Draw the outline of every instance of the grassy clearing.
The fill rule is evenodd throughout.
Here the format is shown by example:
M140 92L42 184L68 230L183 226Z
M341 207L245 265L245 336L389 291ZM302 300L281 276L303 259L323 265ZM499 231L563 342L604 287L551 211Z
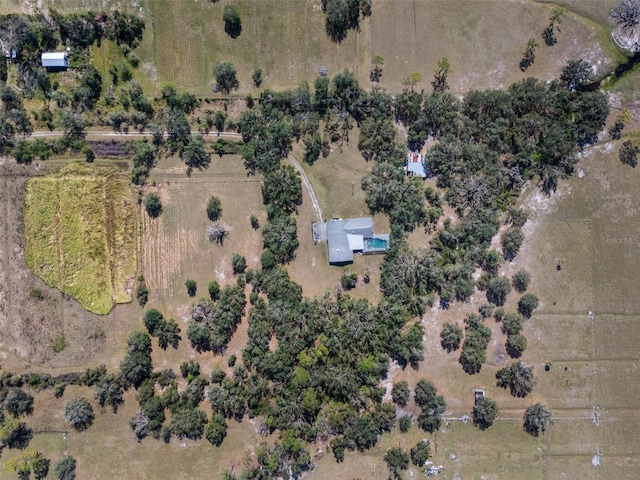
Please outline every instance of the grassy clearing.
M619 0L537 0L537 2L554 6L556 5L564 7L568 10L576 13L593 21L604 24L608 21L609 10L620 3Z
M385 60L382 84L392 91L398 91L403 78L415 70L424 76L424 82L417 86L430 91L431 75L440 57L445 56L450 60L453 71L449 79L453 92L463 93L473 88L501 88L525 77L555 78L568 59L582 57L595 64L602 60L602 66L609 62L610 53L603 50L595 26L570 13L563 22L557 45L551 48L541 46L536 53L535 64L523 74L518 67L528 38L535 38L543 45L541 34L546 25L552 7L528 1L514 1L508 2L461 0L456 2L456 9L444 1L420 2L397 2L390 0L375 3L371 22L370 53L382 55Z
M127 176L113 167L102 165L89 166L78 163L72 163L55 173L46 176L32 178L26 185L24 217L26 245L25 252L26 262L33 272L48 284L69 294L88 310L95 313L107 314L116 303L125 303L131 300L129 280L135 274L137 246L137 218L135 214L133 193Z
M345 68L353 69L363 86L368 84L371 57L381 54L385 60L381 85L391 91L401 91L403 78L415 71L422 73L425 81L417 87L430 90L431 73L440 57L448 56L453 68L449 81L454 92L463 93L472 88L499 88L528 76L555 78L569 59L583 57L602 69L618 56L608 38L608 29L599 25L613 0L581 2L564 0L570 12L562 23L557 45L552 48L541 47L537 53L535 64L524 74L517 68L528 38L536 38L542 44L541 33L546 26L552 5L528 0L516 0L506 3L493 0L457 0L455 9L445 0L412 2L385 0L374 2L372 17L361 21L361 32L351 32L341 44L333 43L326 34L319 0L284 2L280 0L242 0L235 2L242 18L242 34L236 39L231 39L224 31L222 12L226 2L151 0L144 0L128 5L140 11L146 21L145 38L136 53L144 63L157 67L158 82L172 82L198 95L211 96L214 83L213 66L220 60L231 60L237 68L241 95L255 90L251 83L251 74L255 68L262 68L265 87L277 89L296 86L303 81L313 82L320 66L326 66L331 76ZM108 9L120 4L112 1L83 1L49 0L46 4L64 11ZM0 0L0 9L15 10L14 0ZM155 84L155 76L149 69L146 76Z
M264 86L272 88L292 87L304 80L313 80L320 66L327 66L333 74L346 66L354 70L364 58L357 53L362 41L352 34L339 46L329 40L324 30L324 19L320 10L320 2L313 0L290 2L271 0L257 2L246 0L233 3L238 7L242 20L242 34L236 39L230 38L224 31L222 14L225 3L197 2L175 2L167 0L145 1L144 7L145 17L149 19L145 35L153 30L152 40L141 45L141 56L157 65L159 77L163 81L170 81L201 95L211 95L214 83L213 68L218 61L232 60L237 68L241 94L252 91L251 76L254 68L263 69Z
M320 295L329 290L334 290L339 283L343 271L355 272L360 276L356 288L348 292L351 296L368 299L376 304L379 297L379 267L383 257L378 255L356 256L353 265L342 267L329 266L328 261L326 241L315 245L311 237L311 223L317 221L306 192L297 219L300 244L296 258L289 266L289 272L293 279L303 287L304 294L308 296ZM365 202L365 194L362 190L360 180L365 173L370 171L371 167L357 151L358 133L355 128L350 135L351 141L343 145L342 149L336 149L326 158L321 158L311 166L302 162L303 150L299 144L294 146L293 153L305 171L321 206L324 219L357 217L370 215ZM374 219L374 232L389 233L389 226L387 218L378 214ZM364 271L370 271L371 283L365 284L363 280Z
M162 159L152 173L157 187L153 187L161 197L164 208L163 215L154 221L144 214L143 225L144 229L142 267L150 292L150 301L171 312L177 309L187 309L193 300L188 297L184 283L188 277L197 282L198 289L196 298L208 297L207 286L210 281L216 280L222 285L235 282L231 264L231 255L236 252L245 256L248 268L257 268L262 247L261 231L251 229L250 216L257 215L262 226L267 220L262 206L260 178L247 176L240 158L236 156L214 156L210 168L203 172L194 172L191 177L186 177L184 164L177 158ZM230 232L222 247L210 242L206 235L206 227L210 223L206 214L206 204L211 195L219 197L222 204L222 215L220 220L229 226Z
M36 433L29 444L29 449L33 448L37 451L43 453L45 457L51 460L50 473L46 478L55 478L53 474L53 469L56 461L62 457L66 449L67 444L63 439L62 433L58 432L54 433ZM14 449L5 449L3 452L2 461L6 461L13 458L21 456L25 451ZM10 474L3 469L3 465L0 465L0 475L3 479L10 480L19 480L18 474Z

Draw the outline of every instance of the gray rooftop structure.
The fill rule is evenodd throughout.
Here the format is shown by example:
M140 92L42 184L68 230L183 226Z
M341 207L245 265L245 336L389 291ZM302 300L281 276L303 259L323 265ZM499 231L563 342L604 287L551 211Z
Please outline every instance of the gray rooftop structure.
M332 265L345 265L353 262L354 258L354 252L371 253L382 253L387 250L385 246L370 245L369 243L373 238L386 242L385 245L388 245L388 235L374 235L373 228L373 221L371 217L360 217L362 218L340 219L333 219L326 222L312 224L312 230L314 241L327 240L329 255L329 263Z
M44 67L49 71L61 71L66 70L69 66L68 60L66 52L42 52L41 58L42 66Z

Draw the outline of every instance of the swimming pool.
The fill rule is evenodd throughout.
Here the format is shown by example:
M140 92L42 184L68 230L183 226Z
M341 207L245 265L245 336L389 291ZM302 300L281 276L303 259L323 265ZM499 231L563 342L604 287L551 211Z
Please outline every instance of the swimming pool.
M388 242L386 239L373 237L371 238L366 238L364 239L365 243L365 249L376 249L374 250L383 249L387 249L388 247Z

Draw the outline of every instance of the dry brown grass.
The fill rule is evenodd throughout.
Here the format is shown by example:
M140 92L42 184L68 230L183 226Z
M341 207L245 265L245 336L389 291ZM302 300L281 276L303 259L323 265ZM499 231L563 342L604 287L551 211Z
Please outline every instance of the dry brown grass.
M0 168L0 326L0 355L3 368L21 370L32 365L39 370L49 370L53 373L105 363L113 367L120 359L119 345L124 345L124 336L132 315L137 316L138 305L130 304L117 306L106 316L95 315L84 310L78 302L50 287L32 274L25 263L24 252L25 245L23 219L24 193L27 179L34 175L41 175L49 170L62 166L64 162L37 163L31 167L20 166L8 162ZM54 353L53 346L59 338L65 338L67 347L59 353ZM42 292L42 301L34 297L33 291Z

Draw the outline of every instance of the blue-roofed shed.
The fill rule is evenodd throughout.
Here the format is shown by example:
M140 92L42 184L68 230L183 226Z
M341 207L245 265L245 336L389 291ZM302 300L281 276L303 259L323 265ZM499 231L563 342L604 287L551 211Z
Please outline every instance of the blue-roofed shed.
M427 178L427 169L424 162L424 157L422 154L415 152L408 152L407 157L406 169L407 175L423 178Z

